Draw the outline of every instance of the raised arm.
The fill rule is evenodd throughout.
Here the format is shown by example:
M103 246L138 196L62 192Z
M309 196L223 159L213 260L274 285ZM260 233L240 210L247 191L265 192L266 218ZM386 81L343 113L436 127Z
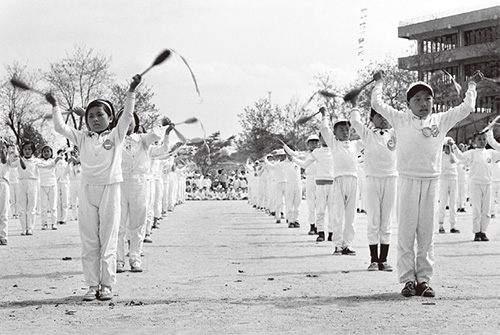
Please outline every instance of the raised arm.
M333 132L330 127L328 122L328 118L325 107L320 108L322 115L322 121L320 127L320 132L322 137L325 142L329 147L333 147L336 143L336 140L334 136Z
M487 140L491 147L495 149L496 150L500 150L500 145L495 139L493 135L493 131L492 130L488 130L486 134Z
M375 85L372 91L371 100L371 105L377 112L383 116L392 124L392 121L395 114L402 113L384 102L382 97L383 81L383 77L382 72L378 72L374 74L374 78L376 81Z
M116 127L117 129L119 139L124 139L126 134L133 115L135 104L135 89L139 84L141 80L141 75L135 75L132 79L128 91L123 113L119 119Z

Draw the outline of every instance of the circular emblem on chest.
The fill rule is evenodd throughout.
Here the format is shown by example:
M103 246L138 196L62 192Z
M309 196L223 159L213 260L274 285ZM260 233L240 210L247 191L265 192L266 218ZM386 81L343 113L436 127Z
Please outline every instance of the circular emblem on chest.
M396 148L396 138L394 136L390 136L392 137L388 140L387 144L387 148L392 151L394 151Z
M107 140L103 142L103 147L107 150L111 150L113 148L114 144L114 142L108 139Z
M425 137L429 137L432 135L432 131L431 128L427 127L426 127L422 129L422 132Z

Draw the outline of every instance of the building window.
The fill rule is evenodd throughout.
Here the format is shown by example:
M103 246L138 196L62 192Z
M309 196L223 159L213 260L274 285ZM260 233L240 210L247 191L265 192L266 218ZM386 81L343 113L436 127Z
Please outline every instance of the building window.
M457 34L456 33L435 37L430 40L424 40L422 44L422 51L425 55L425 53L433 53L438 52L455 49L457 46Z
M485 28L466 31L464 33L464 46L476 45L495 41L495 35L498 35L497 28L491 27Z

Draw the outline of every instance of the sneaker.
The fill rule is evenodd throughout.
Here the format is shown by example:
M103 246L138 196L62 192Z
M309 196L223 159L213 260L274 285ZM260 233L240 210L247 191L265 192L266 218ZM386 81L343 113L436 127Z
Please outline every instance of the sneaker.
M288 224L288 228L294 228L295 226L294 222L291 222Z
M51 229L53 230L57 230L58 229L56 225L52 224L54 225L51 225Z
M280 219L276 219L276 223L279 224L281 223L281 220Z
M460 230L453 228L451 230L450 228L450 233L460 233Z
M131 266L131 272L143 272L143 271L138 262L134 262Z
M343 255L347 255L354 256L356 255L356 251L350 247L345 247L344 249L343 247L342 253Z
M118 261L116 269L116 273L121 273L125 272L124 265L123 263L119 262Z
M97 299L98 294L98 290L97 287L90 287L89 289L83 297L83 301L92 301L96 299Z
M316 226L313 224L314 225L310 225L310 232L309 230L308 235L315 235L317 232Z
M378 270L382 271L391 272L393 271L393 269L391 265L390 265L386 262L382 262L378 264Z
M439 233L442 234L444 234L445 233L445 229L442 227L439 228Z
M481 241L489 241L489 239L484 232L479 234L481 234Z
M7 245L8 243L7 239L3 237L0 237L0 245Z
M491 214L490 216L491 218L495 218L497 216L495 214Z
M335 247L335 249L333 253L333 255L337 256L341 256L343 253L343 249L340 247Z
M100 291L99 294L99 300L104 301L110 300L113 298L113 294L111 288L111 287L106 286L102 286Z
M26 231L26 235L33 235L33 231L30 229L29 229Z
M21 234L23 236L25 236L27 232L28 231L22 231Z
M47 224L43 224L41 230L47 230L48 229L48 225Z
M416 295L422 296L425 297L435 297L435 293L433 289L426 283L428 282L423 282L419 284L418 284L416 288Z
M324 232L320 232L319 231L318 236L316 240L318 242L323 242L325 240L325 236Z
M64 225L67 223L64 221L60 221L59 223L60 225Z
M368 268L368 271L378 271L379 269L379 264L376 262L372 262Z
M149 233L147 236L146 234L143 242L146 243L153 243L153 241L150 236Z
M482 241L482 233L475 233L474 241Z
M298 222L294 222L294 228L300 228L300 223Z
M416 294L415 283L412 281L410 281L406 283L404 288L402 289L401 294L406 297L408 297L415 296Z
M333 233L331 232L328 233L328 238L327 239L328 241L332 241L333 237Z

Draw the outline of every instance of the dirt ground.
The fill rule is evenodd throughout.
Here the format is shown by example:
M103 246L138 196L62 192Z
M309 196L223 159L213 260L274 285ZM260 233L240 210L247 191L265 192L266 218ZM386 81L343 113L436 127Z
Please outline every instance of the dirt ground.
M460 214L458 226L462 234L446 234L435 234L435 273L432 285L436 292L436 298L403 298L396 272L366 272L370 260L366 234L366 215L357 214L357 233L354 246L358 256L334 256L331 242L316 243L314 237L307 235L308 226L304 223L300 229L290 229L284 224L276 224L272 218L242 201L211 201L207 202L188 202L177 207L161 224L161 229L154 230L153 243L145 245L144 273L119 273L112 302L82 302L82 296L86 291L81 266L79 238L76 220L55 231L41 231L39 221L33 236L20 236L19 220L10 220L9 246L0 248L0 334L150 334L154 332L161 334L491 334L498 334L500 327L500 219L492 219L488 233L491 242L472 242L470 211ZM389 262L396 266L396 227L394 227ZM305 201L302 202L301 221L306 222Z

